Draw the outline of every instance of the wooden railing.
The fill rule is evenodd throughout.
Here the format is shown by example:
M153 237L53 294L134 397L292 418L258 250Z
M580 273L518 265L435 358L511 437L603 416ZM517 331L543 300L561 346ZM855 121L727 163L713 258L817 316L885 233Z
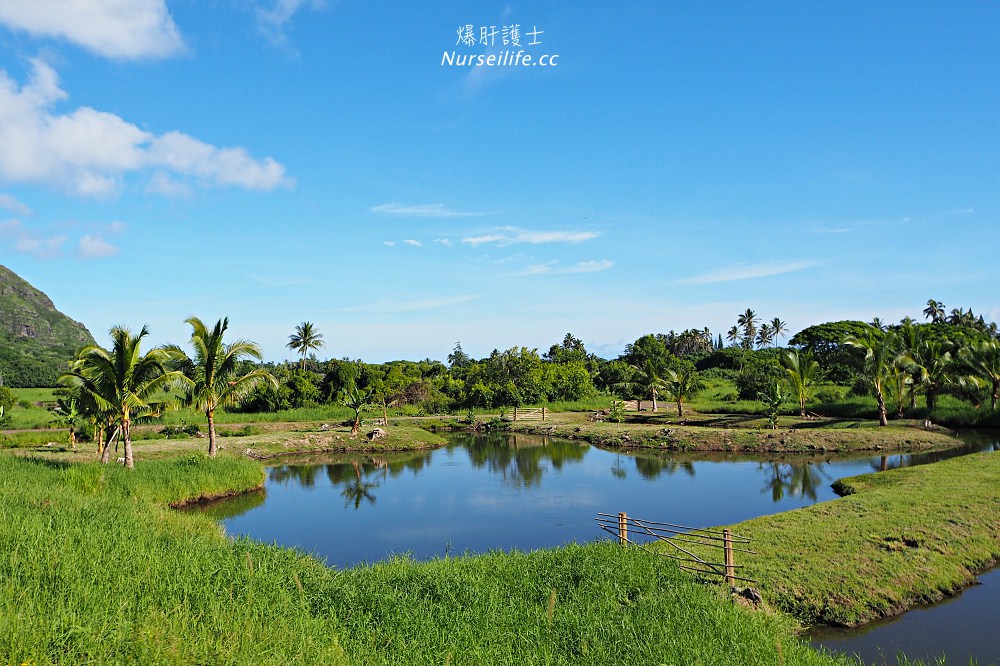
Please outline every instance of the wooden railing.
M624 511L616 515L599 513L596 519L600 528L616 536L621 544L644 546L650 543L666 543L677 552L655 551L660 555L678 560L680 569L700 574L722 576L727 584L732 585L738 580L756 584L755 580L736 575L736 570L744 567L735 563L734 552L756 554L750 550L736 545L744 546L750 543L750 538L732 534L730 530L711 530L688 527L667 523L630 518ZM692 550L706 547L722 550L723 562L710 562ZM642 536L653 539L644 543L638 542Z

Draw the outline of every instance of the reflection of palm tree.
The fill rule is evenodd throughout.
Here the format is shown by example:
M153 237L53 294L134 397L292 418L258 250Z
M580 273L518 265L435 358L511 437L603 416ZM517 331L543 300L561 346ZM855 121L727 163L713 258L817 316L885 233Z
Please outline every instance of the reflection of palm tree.
M355 510L359 508L362 500L367 500L370 504L374 505L377 499L369 492L378 487L379 483L362 481L359 464L356 460L351 462L355 472L355 481L350 485L346 485L340 494L345 498L345 508L350 505L353 500Z
M679 460L673 457L654 455L641 455L635 457L635 463L636 469L644 479L651 480L656 478L662 473L666 471L668 475L672 475L679 470L683 471L689 476L694 477L695 473L695 469L692 460Z
M612 475L618 478L626 478L626 472L621 463L621 458L620 454L616 454L616 457L614 465L612 465L611 469Z
M777 502L784 498L786 493L791 497L803 497L815 501L817 497L817 492L823 478L829 478L822 470L818 464L804 462L802 463L760 463L766 470L766 480L763 492L770 490L773 502Z

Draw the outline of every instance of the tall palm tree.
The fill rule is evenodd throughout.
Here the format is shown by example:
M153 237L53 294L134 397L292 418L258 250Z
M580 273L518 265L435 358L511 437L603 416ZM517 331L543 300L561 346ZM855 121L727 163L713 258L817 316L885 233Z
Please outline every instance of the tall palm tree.
M295 332L289 336L289 341L285 346L297 353L301 356L301 368L304 369L306 357L311 351L317 350L325 345L322 334L317 331L315 327L311 322L305 321L295 327Z
M743 313L738 316L737 325L743 332L742 346L747 349L751 349L754 343L757 330L757 325L760 320L753 310L748 308Z
M942 303L933 299L927 301L927 307L923 310L923 314L933 323L940 323L944 321L945 313L945 305Z
M774 334L769 324L764 322L760 327L756 337L756 343L759 348L763 348L769 345L774 338Z
M194 350L194 358L189 358L176 347L168 348L177 358L176 366L190 381L188 396L190 404L205 413L208 422L209 440L208 457L215 457L217 453L215 422L215 410L219 407L238 404L252 391L262 384L267 383L277 386L277 381L268 371L259 368L240 374L241 362L249 359L262 360L262 354L257 344L242 339L226 344L223 339L228 326L228 318L219 319L211 331L198 317L190 317L186 321L192 328L190 342Z
M727 333L726 338L728 342L735 346L740 338L740 331L737 325L733 325Z
M776 347L778 338L787 333L788 333L787 323L783 321L778 317L776 317L771 320L770 325L772 333L772 339Z
M888 421L885 397L885 388L890 367L896 358L898 346L898 339L896 335L890 332L883 332L871 327L868 330L845 339L845 344L862 350L865 355L865 362L864 369L867 380L873 388L878 405L878 413L880 426L888 426Z
M809 398L809 389L818 374L820 366L814 359L811 353L806 351L787 350L781 359L786 372L788 382L800 405L800 417L806 418L806 403Z
M152 400L165 388L188 381L180 372L167 369L171 354L161 348L155 348L144 354L140 353L141 340L149 333L145 325L136 336L128 328L117 326L110 330L113 345L110 351L95 345L84 348L66 373L60 379L91 399L99 409L107 413L112 424L116 425L124 444L125 466L131 469L135 467L131 439L131 427L134 420L157 414L160 404ZM111 445L106 445L102 457L102 463L108 463Z

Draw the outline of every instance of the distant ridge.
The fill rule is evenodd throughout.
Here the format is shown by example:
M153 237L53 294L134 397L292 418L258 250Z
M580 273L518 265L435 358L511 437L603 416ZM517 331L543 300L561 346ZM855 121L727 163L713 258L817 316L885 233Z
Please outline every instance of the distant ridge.
M0 377L3 385L10 387L30 387L55 386L57 377L67 369L67 364L83 346L95 344L94 338L84 325L68 317L56 309L50 298L4 266L0 265Z

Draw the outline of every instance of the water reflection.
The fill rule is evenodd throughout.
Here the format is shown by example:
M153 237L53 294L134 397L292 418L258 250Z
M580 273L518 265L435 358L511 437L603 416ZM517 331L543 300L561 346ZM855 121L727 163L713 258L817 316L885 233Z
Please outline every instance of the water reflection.
M762 493L770 491L773 502L778 502L787 495L791 497L806 498L813 501L817 500L817 494L821 487L826 486L831 479L826 469L827 462L814 463L810 462L773 462L760 464L766 480Z
M464 445L470 461L475 468L486 468L492 473L500 475L504 482L518 487L531 488L539 485L547 469L561 470L565 464L582 462L587 448L574 441L543 437L519 435L494 434L478 437Z

